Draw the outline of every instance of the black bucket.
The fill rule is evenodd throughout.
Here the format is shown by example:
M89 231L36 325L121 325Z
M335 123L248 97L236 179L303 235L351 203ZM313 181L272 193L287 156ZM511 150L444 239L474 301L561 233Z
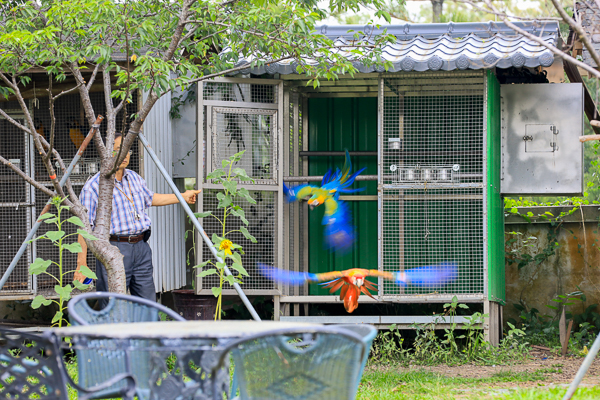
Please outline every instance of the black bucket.
M174 290L172 293L176 312L187 320L213 320L216 312L217 298L213 296L196 295L193 289L183 289L181 290Z

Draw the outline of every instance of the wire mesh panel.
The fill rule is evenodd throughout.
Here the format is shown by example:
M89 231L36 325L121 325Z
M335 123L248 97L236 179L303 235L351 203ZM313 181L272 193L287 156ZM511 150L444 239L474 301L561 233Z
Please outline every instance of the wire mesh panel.
M28 231L27 221L29 212L28 207L18 207L0 207L0 276L4 274L27 235ZM28 273L28 267L30 260L30 254L25 254L18 263L0 293L5 294L13 292L29 292L31 289L31 278Z
M221 161L245 149L244 157L233 167L244 168L248 175L254 179L256 184L264 184L275 183L277 178L277 165L276 154L277 142L276 138L277 110L263 110L214 107L212 111L212 152L211 157L213 170L221 167Z
M448 285L441 282L425 288L408 287L404 290L391 282L384 281L384 295L408 294L447 293L466 294L483 293L483 197L480 189L456 189L452 190L386 190L383 199L383 268L388 271L397 271L446 262L455 262L459 268L458 280Z
M483 184L484 162L483 136L484 132L483 94L484 76L480 71L469 72L402 74L384 77L384 101L381 149L383 194L381 216L381 243L383 268L387 271L398 271L445 262L453 262L458 265L459 275L456 281L448 285L442 282L424 288L400 287L388 282L384 283L382 295L441 293L460 294L479 294L484 292Z
M460 173L461 181L482 182L483 176L483 76L480 72L423 74L401 74L397 77L385 78L383 141L381 141L383 166L382 175L384 183L392 183L400 181L412 181L441 183L448 182L455 173ZM431 175L419 174L419 170L429 167ZM399 177L397 171L407 171Z
M203 88L203 99L210 101L245 102L255 103L278 104L278 91L277 84L238 83L220 82L206 82Z
M79 95L67 95L57 100L55 104L56 123L54 145L67 167L75 155L90 129L86 119ZM88 146L78 164L74 169L71 176L71 181L75 183L85 183L89 177L94 175L99 171L100 163L99 155L93 140ZM48 110L48 98L39 98L39 108L34 110L36 130L49 140L51 120ZM116 129L120 132L126 132L123 126L128 126L131 115L137 112L137 96L133 96L133 101L116 117ZM103 93L91 93L90 98L96 115L105 115L105 103ZM48 182L46 169L39 155L36 155L35 164L35 169L38 180ZM128 169L139 171L139 151L138 146L133 146ZM102 123L99 129L103 138L106 133L106 123ZM62 177L62 172L54 159L53 163L59 178Z
M7 166L0 165L0 274L4 274L25 238L30 226L31 204L31 194L27 183ZM24 132L5 119L0 118L0 154L18 168L28 175L30 168L30 160L29 141ZM1 293L18 292L16 293L30 292L32 280L28 274L28 265L31 261L31 252L27 251L23 256L2 289ZM26 124L19 109L18 102L3 102L0 107L21 124Z
M231 216L227 217L226 222L225 233L232 232L226 236L230 241L243 247L242 264L250 276L243 278L242 289L274 289L274 284L263 276L257 271L257 262L273 265L276 261L278 252L277 224L278 204L277 192L269 191L250 191L250 196L257 202L253 205L245 200L237 198L234 204L239 206L244 210L248 225L244 225L239 217ZM203 212L210 211L222 221L223 217L223 209L217 209L218 200L217 196L218 190L204 190L203 195ZM214 217L207 217L202 219L202 224L209 238L214 234L223 237L223 227ZM203 278L202 283L203 288L209 288L219 285L218 277L214 274ZM241 226L246 226L250 234L256 238L257 243L253 243L245 237L239 230ZM213 258L209 248L203 243L202 253L204 260ZM229 265L232 260L228 260Z

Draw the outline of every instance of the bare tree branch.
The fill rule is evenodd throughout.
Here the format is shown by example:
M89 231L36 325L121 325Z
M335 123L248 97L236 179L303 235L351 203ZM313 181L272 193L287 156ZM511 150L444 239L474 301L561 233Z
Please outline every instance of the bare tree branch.
M56 100L62 96L65 95L69 94L74 91L78 89L81 84L82 83L78 83L77 86L74 87L70 89L61 91L60 93L53 97L54 99L55 100ZM50 96L52 92L50 90Z
M542 45L550 50L550 51L566 60L567 60L576 65L589 72L598 78L600 78L600 72L580 61L560 50L554 46L548 43L539 37L531 34L512 23L506 16L506 14L500 12L491 4L490 0L485 0L487 6L494 10L495 14L502 17L504 23L512 29L526 37Z
M87 88L88 92L90 91L94 82L98 72L100 68L100 64L96 64L96 65L94 69L87 85Z
M580 24L575 21L569 16L558 2L557 0L551 0L555 8L559 13L563 19L578 35L580 39L589 51L592 58L598 67L600 65L600 57L594 48L587 35L583 30Z
M13 164L8 160L1 156L0 157L0 163L8 167L14 171L18 175L28 183L46 194L50 197L56 196L56 193L47 188L46 186L41 184L30 177Z

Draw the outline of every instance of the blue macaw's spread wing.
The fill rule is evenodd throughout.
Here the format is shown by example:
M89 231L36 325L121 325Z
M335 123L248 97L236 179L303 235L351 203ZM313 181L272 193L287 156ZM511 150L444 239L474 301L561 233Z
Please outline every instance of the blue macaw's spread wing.
M351 214L347 205L339 199L339 193L352 193L364 190L366 188L350 189L346 189L353 184L355 179L365 168L361 169L355 173L351 175L352 165L348 151L346 151L346 159L342 170L337 169L335 173L327 172L324 176L320 187L313 186L306 184L293 187L287 187L284 183L283 190L288 202L306 200L311 207L315 207L324 204L326 208L324 217L322 223L324 227L325 246L330 249L344 252L350 249L355 239L354 229L351 219Z
M315 282L319 281L317 274L303 272L289 271L279 269L262 263L258 263L259 270L264 276L273 281L282 283L299 284L304 284L308 282Z
M421 287L439 287L444 286L456 280L458 273L458 268L456 263L452 262L444 262L439 264L419 267L410 269L396 273L396 283L403 286L410 284L411 285Z

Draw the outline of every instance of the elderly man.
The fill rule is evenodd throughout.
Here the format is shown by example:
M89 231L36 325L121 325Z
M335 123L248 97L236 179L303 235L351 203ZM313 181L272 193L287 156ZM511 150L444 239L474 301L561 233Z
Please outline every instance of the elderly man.
M131 150L116 173L112 207L110 237L111 244L117 246L124 257L124 262L126 277L126 285L132 295L155 301L156 295L153 277L152 252L147 241L150 236L151 220L145 211L151 206L163 206L178 203L177 197L173 194L163 194L153 193L147 186L143 178L133 171L126 169L130 160ZM83 187L80 196L81 203L87 208L90 222L93 228L95 220L98 201L99 174L95 174ZM102 263L96 260L96 274L98 278L96 285L97 291L108 291L108 281L106 271ZM86 277L78 271L81 265L86 265L87 251L87 246L83 238L79 236L78 240L83 250L77 257L77 270L73 278L82 282ZM181 194L189 204L194 204L199 190L189 190ZM113 155L116 155L121 145L122 138L118 133L114 143Z

